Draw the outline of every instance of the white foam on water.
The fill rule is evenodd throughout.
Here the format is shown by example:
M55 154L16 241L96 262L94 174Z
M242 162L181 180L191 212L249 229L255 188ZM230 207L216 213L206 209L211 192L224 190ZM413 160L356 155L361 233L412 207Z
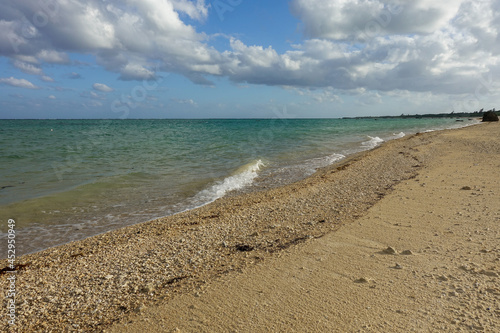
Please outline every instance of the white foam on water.
M194 199L196 203L203 205L215 201L215 200L224 196L231 191L238 190L248 186L252 184L262 167L266 167L260 158L259 160L252 162L241 167L232 175L222 180L217 182L208 188L198 193Z
M466 120L468 121L463 121L457 122L457 121L453 123L435 127L435 128L425 130L423 133L427 133L442 130L455 129L462 128L474 125L481 123L481 120L477 118L473 118L471 119Z
M336 153L333 153L333 154L323 157L316 158L309 160L305 162L305 165L310 166L312 170L311 174L313 173L319 168L325 167L334 163L346 157L345 155Z
M391 139L398 139L404 137L406 134L403 132L399 132L401 133L393 133L393 137L392 135Z
M328 165L333 164L333 163L338 161L346 157L345 155L341 154L335 154L337 153L330 155L326 157L326 161L328 162Z
M371 139L367 141L366 141L361 144L364 148L369 149L375 148L377 146L381 143L385 141L379 137L375 137L367 136Z
M178 205L157 207L155 210L142 210L124 213L126 216L117 212L105 214L102 218L96 219L83 220L78 223L72 224L44 225L33 225L16 231L17 237L22 240L23 246L19 247L20 253L25 254L35 252L47 248L95 235L129 225L188 210L208 204L234 190L238 190L251 185L258 176L258 172L266 165L259 159L243 166L238 169L231 175L215 183L199 193L192 199ZM8 235L7 233L0 232L0 242L6 240ZM6 253L0 252L0 257L6 257ZM121 206L117 204L117 209ZM54 214L52 211L48 214Z

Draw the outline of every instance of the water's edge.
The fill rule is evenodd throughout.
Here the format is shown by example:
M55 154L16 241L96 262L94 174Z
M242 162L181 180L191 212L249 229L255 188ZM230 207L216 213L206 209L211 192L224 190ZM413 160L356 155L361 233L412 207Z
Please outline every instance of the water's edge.
M172 207L158 206L154 208L156 214L151 215L151 210L143 214L139 212L135 214L124 214L110 217L115 218L118 223L105 225L87 224L77 221L70 221L64 224L30 226L16 230L16 234L21 255L36 252L70 242L94 236L130 225L157 219L200 207L209 204L222 197L229 195L238 195L249 192L260 191L297 182L314 174L318 169L341 163L358 153L370 150L378 146L384 142L404 137L406 133L400 132L384 140L376 136L368 136L367 140L360 143L358 147L349 151L342 151L346 154L335 153L324 156L314 157L296 165L277 168L266 168L266 163L260 159L255 160L240 167L232 174L218 179L187 198L183 204ZM0 240L6 239L8 233L1 233ZM474 123L468 123L461 126L453 126L457 128L471 125ZM114 209L119 212L122 207L118 205ZM151 205L155 205L155 198L151 198ZM7 258L6 250L0 258ZM124 221L125 219L129 223L119 223ZM292 173L292 168L297 168Z

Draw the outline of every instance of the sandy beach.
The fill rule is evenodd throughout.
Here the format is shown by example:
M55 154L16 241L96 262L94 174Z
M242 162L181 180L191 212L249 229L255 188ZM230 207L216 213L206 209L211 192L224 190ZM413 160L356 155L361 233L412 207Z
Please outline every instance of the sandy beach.
M102 332L394 332L469 331L496 332L500 327L500 211L498 204L500 185L500 127L498 123L486 123L461 129L418 134L391 141L373 150L352 156L298 183L262 192L223 198L207 206L172 216L136 225L18 258L15 325L8 325L6 302L10 273L0 274L3 302L0 329L11 332ZM7 267L7 260L1 260L0 268Z

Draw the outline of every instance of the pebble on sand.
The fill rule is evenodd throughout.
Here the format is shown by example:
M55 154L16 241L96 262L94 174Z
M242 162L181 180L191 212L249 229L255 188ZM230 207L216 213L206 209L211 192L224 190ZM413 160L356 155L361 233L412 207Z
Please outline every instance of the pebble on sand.
M389 254L393 255L398 253L397 252L393 247L390 246L388 247L384 250L382 252L385 254Z
M366 277L362 277L354 281L356 283L367 283L374 282L374 280L370 278Z

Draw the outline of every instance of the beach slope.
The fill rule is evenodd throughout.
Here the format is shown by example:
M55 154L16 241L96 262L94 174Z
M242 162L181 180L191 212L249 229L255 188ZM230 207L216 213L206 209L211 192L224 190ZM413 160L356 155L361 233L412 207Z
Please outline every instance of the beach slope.
M183 294L162 305L149 308L113 328L113 332L161 331L170 332L321 332L483 331L492 333L500 328L500 210L498 204L500 193L500 126L488 124L434 134L427 144L414 147L424 158L416 176L397 185L392 192L368 210L367 214L350 224L343 225L338 231L289 249L282 255L215 282L196 292Z

